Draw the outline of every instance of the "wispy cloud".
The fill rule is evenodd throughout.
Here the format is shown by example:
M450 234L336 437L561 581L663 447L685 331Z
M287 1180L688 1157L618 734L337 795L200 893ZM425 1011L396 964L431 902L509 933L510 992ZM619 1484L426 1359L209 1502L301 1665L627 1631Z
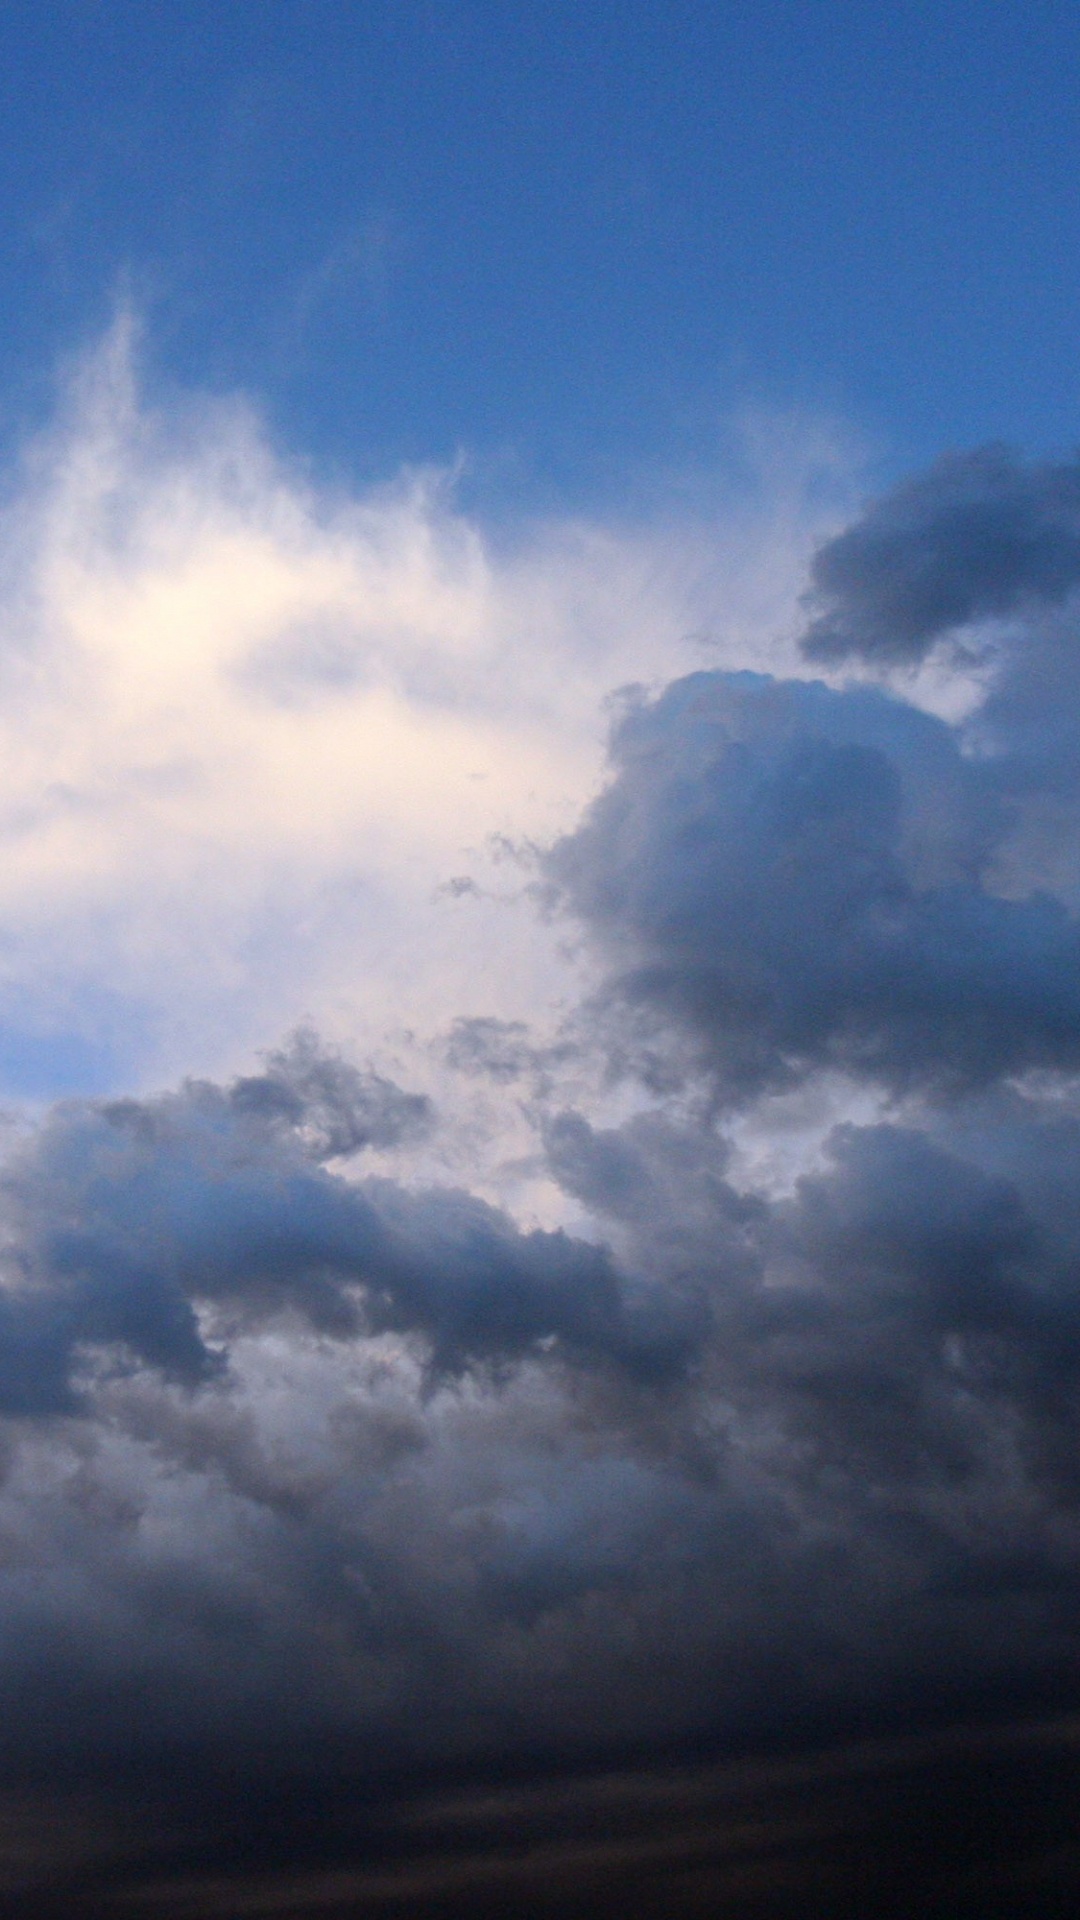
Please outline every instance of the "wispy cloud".
M373 1045L391 1027L436 1025L444 1013L521 1013L515 969L527 974L540 937L474 896L456 919L439 887L462 874L486 875L489 836L538 840L567 825L601 773L605 693L619 680L664 678L685 660L705 602L723 597L703 526L649 535L575 524L541 526L501 552L455 507L449 478L420 471L359 499L321 494L270 452L255 418L240 404L177 403L167 415L140 402L134 369L137 327L123 314L105 343L74 369L57 425L31 449L4 518L2 838L0 1019L46 1036L84 1032L98 1046L104 1083L232 1063L306 1014ZM730 573L752 626L774 539L767 521L729 540ZM494 961L478 1004L471 956L478 941L510 953L501 984ZM798 579L788 527L782 544L793 596ZM542 995L535 967L524 991L534 1010Z

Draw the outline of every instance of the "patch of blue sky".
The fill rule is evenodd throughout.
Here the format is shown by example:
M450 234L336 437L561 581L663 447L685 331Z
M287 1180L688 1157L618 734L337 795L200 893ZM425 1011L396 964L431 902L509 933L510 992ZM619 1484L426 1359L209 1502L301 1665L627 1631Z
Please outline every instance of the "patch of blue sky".
M124 1057L124 1049L111 1039L95 1039L82 1030L35 1032L18 1025L0 1022L0 1099L34 1103L69 1097L95 1097L117 1090L131 1061Z
M491 500L617 496L636 467L711 459L721 419L739 406L810 407L853 421L896 471L952 446L1005 436L1033 452L1069 443L1079 397L1076 357L1080 14L1064 3L877 7L860 0L594 3L406 0L260 0L20 4L0 20L0 318L7 346L0 386L8 430L46 406L53 354L95 332L123 275L148 309L160 377L256 393L284 445L355 482L409 460L446 460L465 447Z

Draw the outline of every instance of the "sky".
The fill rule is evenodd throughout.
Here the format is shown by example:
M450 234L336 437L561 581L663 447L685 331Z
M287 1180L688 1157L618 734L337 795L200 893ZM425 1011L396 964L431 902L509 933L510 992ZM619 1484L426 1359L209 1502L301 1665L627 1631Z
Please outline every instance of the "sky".
M1075 1910L1080 1648L1080 460L1076 448L1077 15L1063 6L601 5L57 4L3 10L0 59L0 1914L31 1920L375 1914L1063 1915Z
M487 501L566 501L630 492L641 468L709 465L732 410L751 405L840 416L895 474L948 448L1004 437L1036 453L1069 445L1075 408L1077 103L1073 77L1080 33L1072 6L819 3L608 5L306 1L198 0L51 0L47 7L13 1L0 28L5 144L0 166L0 309L7 346L3 394L8 432L46 408L52 346L82 344L125 277L152 318L153 356L161 374L201 390L253 393L292 454L349 476L380 477L401 461L475 461Z

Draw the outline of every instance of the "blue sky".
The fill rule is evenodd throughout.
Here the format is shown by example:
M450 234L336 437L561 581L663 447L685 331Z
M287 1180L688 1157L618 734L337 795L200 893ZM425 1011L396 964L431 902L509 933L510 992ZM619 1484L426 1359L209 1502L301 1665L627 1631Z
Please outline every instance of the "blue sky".
M256 394L289 449L356 476L470 450L495 506L510 495L568 500L620 492L640 466L712 462L731 410L747 404L827 411L862 433L887 473L949 448L1002 437L1036 451L1069 445L1079 396L1076 360L1080 21L1070 5L763 4L423 4L406 0L136 4L57 0L5 7L0 39L5 134L0 182L0 318L6 343L2 393L9 423L42 409L55 354L100 325L122 276L151 316L152 360L162 377Z

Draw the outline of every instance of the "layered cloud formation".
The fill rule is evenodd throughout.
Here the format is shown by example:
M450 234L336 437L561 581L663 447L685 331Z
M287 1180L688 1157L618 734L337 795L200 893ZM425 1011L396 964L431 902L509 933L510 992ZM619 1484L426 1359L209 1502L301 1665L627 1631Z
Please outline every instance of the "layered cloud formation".
M648 543L562 529L503 562L424 491L328 510L265 470L236 427L151 459L115 364L94 401L106 416L43 455L24 614L5 666L25 745L8 789L10 964L7 1006L91 1023L109 984L117 1033L140 1006L132 1081L192 1048L174 1091L75 1095L15 1124L2 1170L0 1680L8 1766L231 1763L239 1775L319 1749L370 1782L395 1765L458 1766L773 1737L1076 1691L1080 1565L1080 959L1076 673L1080 482L1070 465L1028 469L997 449L947 460L817 547L801 654L795 646L801 531L785 544L773 655L751 627L725 667L680 671L680 604ZM304 1026L253 1063L253 1028L331 1014L332 1045ZM624 681L606 769L598 782L601 693ZM60 961L73 927L87 932L83 974ZM817 681L815 663L845 659L861 679Z

